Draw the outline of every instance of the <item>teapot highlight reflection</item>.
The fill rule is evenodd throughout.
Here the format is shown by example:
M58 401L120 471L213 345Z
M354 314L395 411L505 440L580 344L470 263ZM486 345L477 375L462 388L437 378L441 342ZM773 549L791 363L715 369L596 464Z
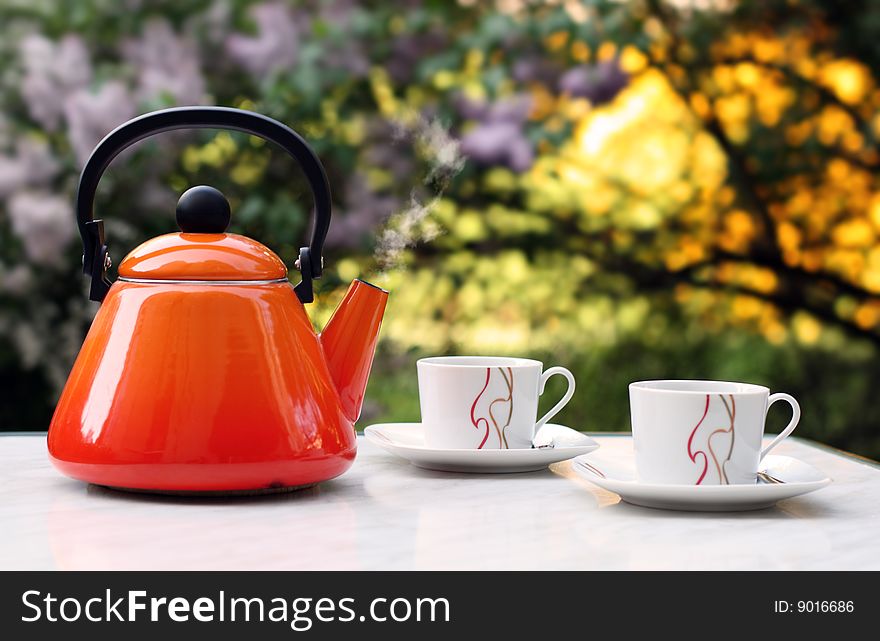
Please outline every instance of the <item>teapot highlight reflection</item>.
M81 174L76 209L84 246L83 269L91 278L90 299L102 302L57 405L48 436L51 460L62 473L95 484L157 492L252 492L304 487L340 475L351 466L356 453L354 423L359 415L388 293L363 281L355 280L320 336L315 333L302 305L313 300L312 279L322 276L321 252L330 221L330 192L323 166L303 138L281 123L255 113L219 107L183 107L145 114L115 129L96 148ZM275 253L255 240L225 232L230 219L229 204L220 192L208 186L194 187L182 195L176 211L181 232L155 237L136 248L119 265L119 280L111 285L106 274L111 265L101 220L93 220L92 212L98 181L113 158L128 146L154 133L192 127L236 129L277 143L299 162L311 187L315 206L315 222L310 245L301 249L296 265L303 278L294 288L287 278L287 268Z

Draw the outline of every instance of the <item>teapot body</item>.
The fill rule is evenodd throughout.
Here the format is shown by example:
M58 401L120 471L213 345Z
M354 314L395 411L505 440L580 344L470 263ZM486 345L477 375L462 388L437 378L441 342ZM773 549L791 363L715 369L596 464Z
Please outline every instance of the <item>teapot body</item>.
M50 429L48 443L52 462L62 473L87 482L116 487L163 492L215 492L266 491L307 486L340 475L350 467L357 451L353 423L342 411L320 341L290 283L285 280L255 284L222 282L178 283L116 281L110 289L93 322L58 403Z
M135 490L178 493L251 493L304 487L338 476L352 465L356 452L355 422L359 417L388 293L359 279L354 282L319 337L302 307L314 299L313 280L321 277L324 265L322 251L331 218L331 195L326 173L315 152L299 134L280 122L253 112L223 107L190 106L150 112L122 124L100 141L82 170L76 196L76 216L83 243L83 272L90 277L89 298L101 305L62 392L49 429L48 443L51 460L63 474L91 483ZM181 196L175 212L180 231L147 240L128 254L118 266L119 280L112 284L108 273L113 265L102 219L94 217L94 203L100 177L118 153L150 135L185 128L219 128L244 132L274 143L297 161L311 190L314 213L310 244L300 247L295 266L302 279L292 286L283 260L256 240L225 232L231 220L230 204L219 190L205 185L193 186Z

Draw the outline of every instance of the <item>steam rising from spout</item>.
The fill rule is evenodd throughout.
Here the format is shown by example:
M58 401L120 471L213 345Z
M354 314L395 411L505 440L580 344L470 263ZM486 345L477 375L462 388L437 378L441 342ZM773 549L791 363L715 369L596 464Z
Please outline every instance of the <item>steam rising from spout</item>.
M395 140L413 141L418 156L427 163L428 169L423 182L428 191L428 197L421 194L419 189L415 188L411 191L408 206L390 217L385 228L379 235L376 251L376 259L381 270L385 271L398 266L402 252L420 242L433 240L440 232L438 227L425 220L436 205L451 182L464 166L466 158L461 154L459 141L452 136L439 119L418 114L411 114L408 118L402 119L396 124Z

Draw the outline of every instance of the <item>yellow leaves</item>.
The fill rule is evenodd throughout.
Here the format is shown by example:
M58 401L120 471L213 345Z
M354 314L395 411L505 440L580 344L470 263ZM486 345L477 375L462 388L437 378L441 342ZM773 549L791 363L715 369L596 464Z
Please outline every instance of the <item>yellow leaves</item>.
M498 269L510 283L526 285L531 269L531 268L522 252L518 251L507 251L501 253L498 258Z
M851 105L858 104L872 88L871 74L867 67L857 61L850 59L840 59L829 62L822 67L819 73L820 82L834 92L841 101Z
M719 282L730 285L734 285L763 294L770 294L778 288L778 277L771 269L738 262L729 261L722 264L715 269L715 276Z
M544 39L544 44L549 51L558 51L565 47L568 42L569 34L567 31L558 31L551 34Z
M770 343L779 344L784 342L788 334L786 327L779 319L779 313L773 305L755 297L744 295L736 295L730 305L730 320L735 324L743 326L751 326L758 330Z
M684 165L689 161L690 137L680 126L687 113L683 105L659 72L649 71L641 76L608 107L590 112L577 126L574 139L584 160L611 168L633 189L641 193L651 193L672 183L682 174Z
M828 164L826 170L828 178L832 181L843 181L847 179L851 170L850 164L846 161L840 158L833 158Z
M366 126L364 117L360 113L342 120L338 127L342 141L346 144L352 146L358 146L363 142L366 132Z
M759 325L759 329L768 341L777 345L782 344L785 340L788 334L786 327L778 319L774 318L773 319L763 320Z
M819 341L822 331L822 325L814 317L804 313L796 313L792 319L792 328L796 339L803 344L812 345Z
M775 37L756 36L752 45L752 51L756 60L766 63L771 63L779 61L784 57L784 45L783 41Z
M690 150L689 171L689 177L692 182L707 194L712 194L722 188L727 176L727 159L714 138L705 131L700 130L693 134Z
M486 210L484 218L485 223L490 230L499 237L505 237L533 233L538 234L551 232L552 221L548 216L526 211L510 209L498 204L493 204Z
M872 226L868 220L860 218L846 221L835 226L832 231L832 239L836 246L846 248L865 248L874 244L876 240L875 232Z
M486 230L479 212L469 209L461 211L453 223L452 231L456 238L465 243L483 240L486 236Z
M251 151L240 152L235 141L228 132L220 132L209 142L201 146L189 146L184 149L181 162L187 172L194 173L205 166L217 169L223 167L232 160L236 160L235 164L229 169L230 178L237 184L244 186L252 186L261 180L268 162L268 156L264 154L254 155Z
M859 306L853 315L854 322L862 329L871 329L880 325L880 302L876 301L870 301Z
M230 171L230 177L236 184L244 186L253 186L259 183L262 179L266 168L268 164L268 155L262 154L255 156L250 153L243 156L233 167Z
M369 74L370 87L375 101L382 115L389 117L393 117L399 110L398 103L394 95L389 75L385 69L381 67L375 66L370 69ZM438 83L442 84L436 77L449 72L441 71L434 76L434 84L438 87ZM450 87L453 80L455 79L450 79Z
M854 282L859 281L865 266L865 256L863 252L849 249L850 248L833 248L826 251L825 262L825 266L829 271L838 273L845 278Z
M777 227L777 239L780 246L783 251L791 251L799 249L801 245L803 235L799 228L787 221L782 221Z
M358 277L361 269L357 261L351 258L343 258L336 263L336 270L339 277L343 282L348 282Z
M832 146L844 135L854 129L854 124L851 116L842 109L835 106L828 106L823 108L818 117L818 121L817 136L821 143L827 146Z
M639 230L649 230L658 226L662 219L662 214L658 209L647 202L639 202L620 212L620 214L616 219L621 227Z
M752 112L751 99L747 93L734 93L718 98L715 102L715 110L728 135L734 142L741 143L748 139L749 133L748 120Z
M718 245L723 249L730 252L745 252L757 233L757 228L751 215L745 211L741 210L733 210L725 215L723 221L723 227L717 239Z
M476 74L481 68L485 60L485 54L481 49L473 48L466 53L463 70L465 74L470 75Z
M790 88L779 85L775 83L769 83L762 86L755 95L756 111L761 122L768 127L772 127L778 124L784 113L795 100L795 94Z
M693 196L694 189L692 184L686 180L682 179L673 182L667 193L676 202L683 205Z
M723 43L724 49L724 53L733 57L744 57L748 55L752 48L754 34L746 32L737 31L730 34L727 40Z
M620 159L621 164L617 166L620 173L636 192L647 195L674 184L685 171L690 144L687 134L681 131L656 129L643 132L638 141L632 141L628 154Z
M799 258L800 265L807 271L814 272L818 271L823 266L824 260L824 252L819 249L814 249L810 250L806 250L799 254L792 252L795 258ZM797 260L790 260L790 256L786 254L786 260L793 264L797 264Z
M590 111L590 105L589 101L583 98L576 98L566 95L560 95L557 100L557 107L559 111L564 117L570 121L579 121L585 117Z
M880 246L876 246L868 251L865 271L862 275L862 283L865 288L876 294L880 294Z
M758 318L761 314L763 310L761 301L756 298L751 296L738 295L734 297L732 304L732 312L735 317L740 320L748 320Z
M664 261L668 269L672 271L678 271L705 258L707 253L706 249L700 241L689 235L684 235L679 240L677 247L667 252L664 257Z
M448 228L451 224L457 214L457 206L455 202L447 198L440 198L435 203L430 212L431 218L444 225Z
M806 120L786 126L785 137L787 144L794 147L798 147L802 145L813 132L814 126L810 120Z
M404 347L418 347L432 350L447 349L452 345L471 353L552 349L561 344L588 341L594 345L613 340L616 323L607 320L619 311L607 301L587 300L582 294L583 283L595 270L594 265L583 257L562 251L541 252L532 263L521 250L508 250L492 256L465 251L449 252L439 264L419 265L386 273L383 284L394 291L383 330L385 337ZM637 331L636 310L646 306L642 303L622 303L631 307L624 315ZM331 305L339 298L332 295L319 298L319 307L329 300ZM348 277L354 266L342 265ZM324 317L323 307L317 316Z
M556 96L552 93L541 83L533 83L530 89L531 99L531 109L529 115L529 119L538 121L546 119L556 113L558 101Z
M800 76L808 80L813 80L817 76L819 68L818 64L815 61L808 57L795 58L793 65L796 71Z
M502 167L494 167L486 172L483 181L487 191L496 193L507 194L516 190L518 186L517 176L511 171Z
M716 65L712 71L712 78L718 90L722 93L729 93L735 90L735 75L733 67L729 65Z
M733 203L737 194L734 189L727 185L725 185L718 189L715 199L718 204L723 207L727 207Z
M738 238L744 238L749 239L753 238L756 232L756 228L752 217L748 212L741 210L735 210L728 213L725 219L725 229L727 233Z
M645 34L652 40L660 40L666 35L666 31L661 21L655 16L651 15L645 19L642 28Z
M201 147L189 146L183 151L182 163L187 172L196 172L202 165L214 168L219 168L237 152L237 146L231 135L226 131L216 134L212 140Z
M780 83L778 76L775 71L751 62L742 62L733 66L732 77L741 93L735 95L738 101L732 105L725 105L721 107L734 110L727 115L720 114L726 126L736 129L741 128L751 112L748 102L744 97L748 97L754 100L754 110L763 124L769 127L776 126L784 112L795 101L795 93L788 87ZM728 88L727 93L734 93L731 80L728 76L724 81Z
M790 216L795 218L809 215L814 207L815 200L813 192L804 188L797 191L790 197L786 203L785 211L784 215ZM781 235L780 242L784 243Z
M617 54L618 49L616 43L608 41L601 44L597 50L596 57L598 61L603 62L612 60Z
M606 184L601 184L599 188L590 193L583 194L582 199L583 205L587 213L593 216L602 216L608 214L611 210L614 204L619 201L619 195L616 190Z
M447 90L455 85L457 78L455 73L446 69L441 69L435 73L432 80L435 87L440 90Z
M708 99L704 94L695 92L690 95L689 100L691 108L697 116L704 120L709 118L711 114L711 105Z
M334 128L338 123L338 106L334 100L330 98L328 98L321 101L321 114L322 120L326 127L330 129Z
M255 102L251 99L242 97L236 100L234 106L239 109L249 111L254 111L257 107Z
M755 88L762 79L762 75L757 65L749 62L738 63L734 68L734 78L739 85L744 88Z
M877 230L880 230L880 193L876 193L871 197L869 212L869 218Z
M628 45L621 52L619 64L622 70L629 74L636 74L642 71L647 67L648 61L647 57L635 47Z
M590 48L584 41L576 41L571 44L570 53L573 59L578 62L583 63L587 62L590 57Z
M751 275L750 284L753 290L763 293L770 293L776 290L778 286L778 277L772 270L766 269L756 268Z

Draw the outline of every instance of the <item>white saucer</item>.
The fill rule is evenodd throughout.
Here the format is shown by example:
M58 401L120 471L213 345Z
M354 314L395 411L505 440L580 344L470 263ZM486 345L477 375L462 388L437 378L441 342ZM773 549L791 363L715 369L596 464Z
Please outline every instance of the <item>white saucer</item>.
M833 481L811 465L788 456L768 455L762 460L760 471L779 482L759 480L756 485L713 485L705 486L650 484L636 481L633 460L607 459L598 455L589 457L579 456L572 463L572 467L580 476L604 489L618 494L623 501L645 507L691 511L740 511L767 508L779 501L820 489Z
M595 440L581 433L564 426L547 423L539 432L538 436L542 442L553 441L554 447L530 449L433 449L425 446L422 425L418 423L388 423L365 427L364 434L369 441L421 468L451 472L480 473L506 473L535 471L546 468L549 464L565 460L594 451L600 446Z

